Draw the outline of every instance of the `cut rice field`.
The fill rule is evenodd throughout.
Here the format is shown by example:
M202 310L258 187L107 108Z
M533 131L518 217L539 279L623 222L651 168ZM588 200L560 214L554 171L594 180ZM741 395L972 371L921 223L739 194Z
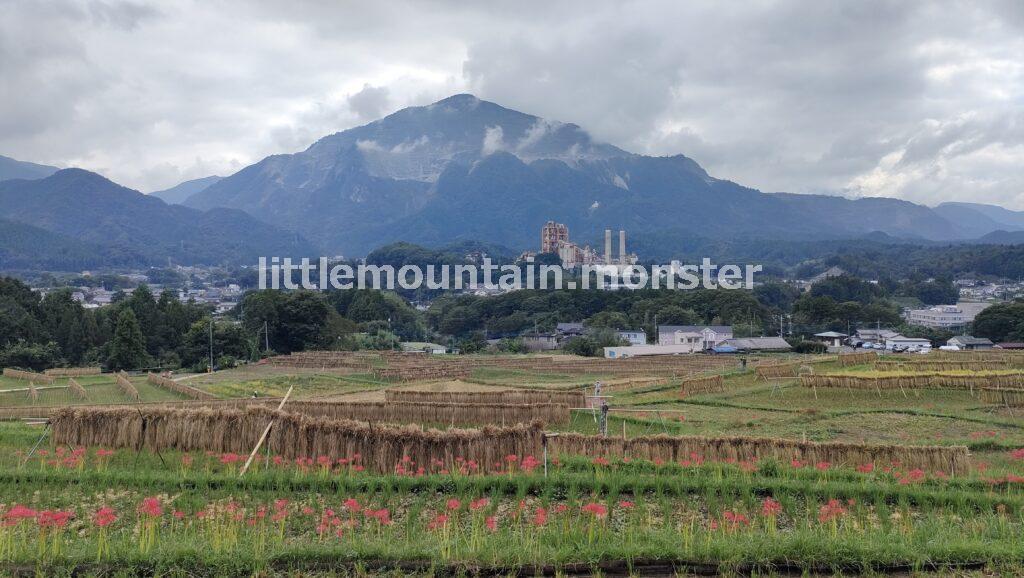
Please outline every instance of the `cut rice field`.
M752 362L747 370L722 365L675 377L659 369L651 375L546 371L538 358L496 357L494 367L474 357L467 377L389 383L350 368L257 366L187 377L183 383L219 398L281 397L291 388L298 418L273 418L273 398L260 402L264 409L166 409L147 404L110 413L71 412L55 419L53 431L17 420L0 423L0 574L381 575L548 575L827 574L1024 575L1024 410L991 403L969 388L862 389L801 387L799 377L759 377ZM463 430L425 419L402 427L377 418L361 422L323 421L360 412L402 420L391 404L438 404L437 416L462 404L476 412L471 423L486 421L487 404L544 402L589 385L600 378L609 408L606 438L600 438L600 411L575 407L565 422L511 429ZM75 377L89 395L88 405L123 404L128 400L109 375ZM129 378L143 401L203 404L154 385L144 375ZM82 405L72 390L37 384L39 405ZM811 365L814 374L875 375L871 364L841 366L834 358ZM266 423L278 424L244 476L238 473ZM29 393L0 394L0 406L29 405ZM926 452L958 461L952 471ZM13 379L2 388L26 388L27 382ZM836 458L798 458L832 451Z

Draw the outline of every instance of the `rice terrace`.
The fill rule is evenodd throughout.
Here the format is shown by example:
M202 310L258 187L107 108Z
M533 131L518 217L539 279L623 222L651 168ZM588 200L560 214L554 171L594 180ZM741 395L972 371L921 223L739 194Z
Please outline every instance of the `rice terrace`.
M540 354L437 356L384 352L303 352L209 374L109 374L86 368L37 373L6 370L0 394L0 575L214 574L219 575L539 575L837 574L1020 575L1024 554L1024 355L941 352L922 355L684 355L614 360Z

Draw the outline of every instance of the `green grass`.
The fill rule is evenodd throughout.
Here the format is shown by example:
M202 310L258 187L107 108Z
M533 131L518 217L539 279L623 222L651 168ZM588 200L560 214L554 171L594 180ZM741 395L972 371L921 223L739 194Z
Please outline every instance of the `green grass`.
M187 471L178 452L166 451L160 456L121 450L100 467L89 452L80 469L46 465L37 457L24 466L10 450L30 442L25 426L0 426L0 504L21 503L36 509L72 509L76 515L59 539L60 553L52 551L52 533L40 555L34 524L2 529L16 546L0 554L0 574L24 566L44 574L118 571L237 574L376 569L402 562L407 570L453 572L470 566L503 571L521 568L614 567L625 562L642 566L655 561L685 567L700 563L725 572L772 572L784 564L808 572L839 570L847 573L968 564L995 570L1024 563L1024 546L1019 539L1024 516L1024 491L1019 487L993 487L975 478L945 481L933 477L907 486L885 473L860 474L846 469L827 472L764 463L751 473L723 463L689 467L633 462L596 466L581 458L564 459L546 478L539 472L481 476L430 475L419 477L299 469L262 463L241 480L232 466L198 453ZM107 530L109 550L99 552L100 531L91 522L91 514L102 507L113 507L119 519ZM362 507L387 510L393 523L384 527L345 507L346 500L354 500ZM154 519L136 511L146 497L156 497L163 512ZM260 507L274 513L278 499L288 499L281 522L258 518ZM818 517L830 499L843 511L834 522ZM768 497L779 503L780 513L773 519L761 513ZM317 527L329 508L339 520L322 531ZM608 509L607 519L586 513L587 503ZM155 542L147 548L139 544L151 524ZM441 513L450 517L444 527L429 528ZM730 526L730 516L742 514L747 522ZM470 510L469 502L486 499L480 510ZM496 530L486 530L486 517L495 518ZM545 523L537 523L538 507L545 509Z
M88 399L80 399L67 388L38 390L38 400L33 401L26 391L11 391L0 393L0 407L57 406L79 404L99 404L128 403L133 401L118 389L113 375L84 376L76 379L88 393ZM130 379L140 394L140 401L147 402L168 401L184 399L182 395L147 384L145 377L135 376ZM2 389L22 389L28 386L28 382L7 380ZM40 388L50 388L54 386L67 386L68 378L54 379L54 384L36 384Z

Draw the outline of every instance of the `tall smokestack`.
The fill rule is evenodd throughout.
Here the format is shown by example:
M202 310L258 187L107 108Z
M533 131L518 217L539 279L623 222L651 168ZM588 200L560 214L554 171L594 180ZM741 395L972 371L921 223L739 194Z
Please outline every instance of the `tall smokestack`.
M623 230L619 230L619 248L620 264L625 265L627 264L626 249L626 232Z
M612 260L612 233L611 229L605 229L605 245L604 256L605 264L611 264Z

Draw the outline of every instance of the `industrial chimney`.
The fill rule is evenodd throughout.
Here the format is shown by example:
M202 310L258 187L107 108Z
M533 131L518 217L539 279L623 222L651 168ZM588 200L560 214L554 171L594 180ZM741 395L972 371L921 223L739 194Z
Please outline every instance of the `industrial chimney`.
M605 229L605 247L604 254L605 264L611 265L612 261L612 229Z
M627 264L626 241L626 232L623 230L619 230L619 262L622 266Z

